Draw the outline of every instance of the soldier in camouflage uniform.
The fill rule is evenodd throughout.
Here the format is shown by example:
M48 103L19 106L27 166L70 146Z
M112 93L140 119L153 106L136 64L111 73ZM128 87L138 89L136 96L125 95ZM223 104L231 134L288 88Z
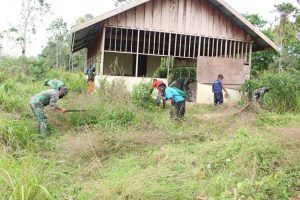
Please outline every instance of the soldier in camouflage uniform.
M55 80L48 80L45 82L45 86L47 86L51 89L54 89L58 91L61 89L59 88L65 87L65 85L61 80L57 80L53 79Z
M269 91L269 88L263 87L261 88L259 88L255 90L252 94L252 101L255 102L262 103L263 96Z
M44 107L50 105L50 107L54 110L58 110L62 112L63 114L65 111L65 109L61 107L57 106L57 101L65 96L68 92L67 88L63 87L61 87L59 91L52 89L46 90L31 97L30 101L30 105L32 110L38 121L39 126L39 130L43 137L45 137L47 133L47 118L44 111Z

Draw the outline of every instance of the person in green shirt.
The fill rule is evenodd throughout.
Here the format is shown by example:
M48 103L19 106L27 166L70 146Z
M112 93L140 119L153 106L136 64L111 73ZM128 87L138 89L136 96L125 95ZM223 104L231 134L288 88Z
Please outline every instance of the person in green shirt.
M58 91L61 89L59 88L65 87L64 81L63 83L61 80L52 79L54 80L48 80L45 82L45 86L47 86L51 89L54 89Z
M65 109L57 105L57 101L67 95L68 91L69 90L65 87L61 87L59 91L52 89L46 90L34 95L34 96L30 98L30 106L34 114L37 119L39 126L39 130L43 138L47 135L47 118L44 111L44 107L45 107L49 105L53 110L57 110L62 112L63 114L65 111Z

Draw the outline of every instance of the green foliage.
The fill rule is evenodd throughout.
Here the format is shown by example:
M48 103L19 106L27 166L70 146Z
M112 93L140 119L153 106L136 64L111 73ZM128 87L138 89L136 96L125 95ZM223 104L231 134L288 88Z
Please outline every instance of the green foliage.
M262 28L269 22L265 20L258 14L250 14L246 13L242 15L249 21L249 22L255 26L257 26L258 28Z
M2 199L9 199L16 200L23 199L21 200L42 199L48 200L53 199L52 198L47 188L56 184L51 179L55 177L52 165L48 162L41 159L35 155L29 155L24 157L21 159L17 159L13 157L6 157L0 156L0 191Z
M151 87L152 89L152 84L150 83L142 82L139 84L135 85L131 94L132 102L135 105L140 108L149 109L153 109L154 105L154 99L153 99L151 94L150 93Z
M247 81L242 87L242 91L246 93L248 96L250 98L254 90L260 87L266 87L271 90L265 95L264 101L264 105L267 109L278 112L285 112L289 111L291 112L295 112L299 111L300 87L299 77L300 73L295 70L287 71L279 74L269 73L265 73L257 79L252 79Z

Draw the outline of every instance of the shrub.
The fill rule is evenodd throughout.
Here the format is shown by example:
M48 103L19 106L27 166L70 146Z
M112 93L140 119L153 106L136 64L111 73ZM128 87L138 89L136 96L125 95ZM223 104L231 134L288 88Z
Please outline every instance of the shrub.
M133 90L131 94L132 99L132 103L136 105L138 107L148 109L153 109L154 107L153 101L154 103L154 101L150 93L151 88L152 84L150 83L142 82L139 84L134 86Z
M242 87L242 91L246 93L250 98L253 91L260 87L267 87L271 90L264 96L263 103L264 107L270 110L275 111L280 113L285 112L295 112L299 111L300 107L300 83L299 79L300 73L299 71L294 70L292 71L286 71L282 73L278 74L269 73L265 73L257 79L248 80Z

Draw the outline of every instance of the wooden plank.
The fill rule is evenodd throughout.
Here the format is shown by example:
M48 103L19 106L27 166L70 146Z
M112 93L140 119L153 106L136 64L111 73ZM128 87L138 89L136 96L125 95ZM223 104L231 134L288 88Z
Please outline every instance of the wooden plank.
M214 9L212 5L213 4L208 4L208 34L209 36L213 36L215 35L214 32L214 19L215 21L214 14Z
M225 58L229 57L228 56L227 54L228 52L228 40L225 40Z
M125 47L125 51L128 52L128 47L127 49L128 45L128 29L126 29L126 38Z
M106 27L104 27L103 30L102 38L101 47L101 57L100 68L100 72L99 74L101 78L103 76L104 62L104 53L105 41Z
M215 57L219 57L219 41L220 43L219 39L215 39L217 40L216 48L216 52Z
M241 58L240 49L240 42L237 42L238 45L237 50L237 58L241 59L239 58Z
M120 51L122 51L122 47L123 35L123 29L120 29L121 33L120 42Z
M248 62L251 70L252 60L252 42L250 42L249 53L249 62Z
M139 55L138 51L139 47L140 34L140 30L138 30L137 43L137 49L136 60L136 64L135 77L138 77L138 69L139 65L138 67L139 59Z
M181 54L182 50L181 46L182 48L182 34L180 34L180 43L179 52L179 56L183 55Z
M145 14L145 7L143 3L142 5L141 5L137 7L136 8L136 27L139 28L144 28Z
M189 53L188 51L188 57L192 57L190 56L191 50L191 34L189 37L189 51L188 49Z
M204 37L203 40L203 56L207 56L205 55L206 51L206 37Z
M115 31L115 38L114 39L115 45L114 46L116 52L117 49L117 39L118 33L117 35L118 31L118 28L116 28Z
M185 27L184 32L187 33L191 33L192 31L192 24L191 15L192 9L192 5L191 1L193 0L186 0L186 4L185 15L186 16L185 19Z
M160 30L165 31L169 31L170 18L169 20L170 14L169 15L170 9L170 4L169 0L164 0L162 1L161 2L161 17L160 24L161 22L160 29Z
M207 56L210 56L210 44L211 38L208 38L208 45Z
M178 16L178 33L183 33L184 31L185 23L184 25L185 19L185 11L186 1L184 0L179 0Z
M154 32L154 36L153 45L153 52L152 50L154 56L155 53L156 45L156 32Z
M221 43L220 52L220 57L223 57L223 45L224 41L225 40L221 39Z
M165 55L165 45L166 37L166 33L162 33L164 34L163 43L163 55Z
M118 16L114 16L114 17L109 18L109 26L117 26L118 24Z
M132 9L127 11L127 26L131 28L135 28L136 23L135 8Z
M242 42L241 53L241 58L244 58L244 42Z
M149 31L148 42L148 54L150 54L151 44L151 31Z
M236 41L233 41L234 45L233 43L233 58L236 58Z
M216 77L219 73L224 75L226 78L225 84L240 85L244 83L246 78L246 76L244 70L244 64L242 59L223 58L219 58L215 57L216 58L208 57L200 57L199 59L198 57L197 68L198 81L201 83L206 84L212 84L215 80Z
M161 42L160 44L161 40L161 32L159 32L159 38L158 51L158 55L160 55L160 50Z
M152 29L153 29L153 1L150 1L146 3L145 6L145 25L144 23L145 28Z
M201 42L202 39L200 35L199 38L198 49L198 53L197 57L199 57L201 52L201 48L202 48L201 44L202 40Z
M131 52L133 52L133 38L134 32L133 31L135 30L131 29L131 34L132 32L131 39Z
M170 27L169 31L176 32L177 32L178 20L179 4L179 0L170 0L170 4L169 19L170 19L169 24L169 29Z
M246 43L245 52L245 63L247 63L248 59L247 61L248 57L248 42Z
M118 26L125 27L127 26L127 13L125 12L121 13L118 15Z
M110 37L109 50L111 50L112 38L112 28L109 28L110 32Z
M193 51L193 58L197 57L196 56L196 52L195 54L196 48L196 44L197 38L198 37L194 36L194 40Z
M143 53L145 53L145 49L146 41L146 31L144 31L144 39L143 43L144 41L143 48Z
M212 40L212 55L211 53L212 57L214 57L215 45L214 47L215 43L215 39L213 37Z
M169 59L170 59L171 49L171 43L172 35L173 34L169 33L169 39L168 52Z
M175 57L177 54L177 32L175 35L175 40L174 53Z
M153 0L154 2L153 18L153 28L156 30L161 30L160 23L162 14L161 11L161 0Z
M229 50L229 58L232 58L232 40L230 40L230 41L229 45L230 43Z
M187 39L185 38L188 36L184 35L184 57L186 57L186 43Z

